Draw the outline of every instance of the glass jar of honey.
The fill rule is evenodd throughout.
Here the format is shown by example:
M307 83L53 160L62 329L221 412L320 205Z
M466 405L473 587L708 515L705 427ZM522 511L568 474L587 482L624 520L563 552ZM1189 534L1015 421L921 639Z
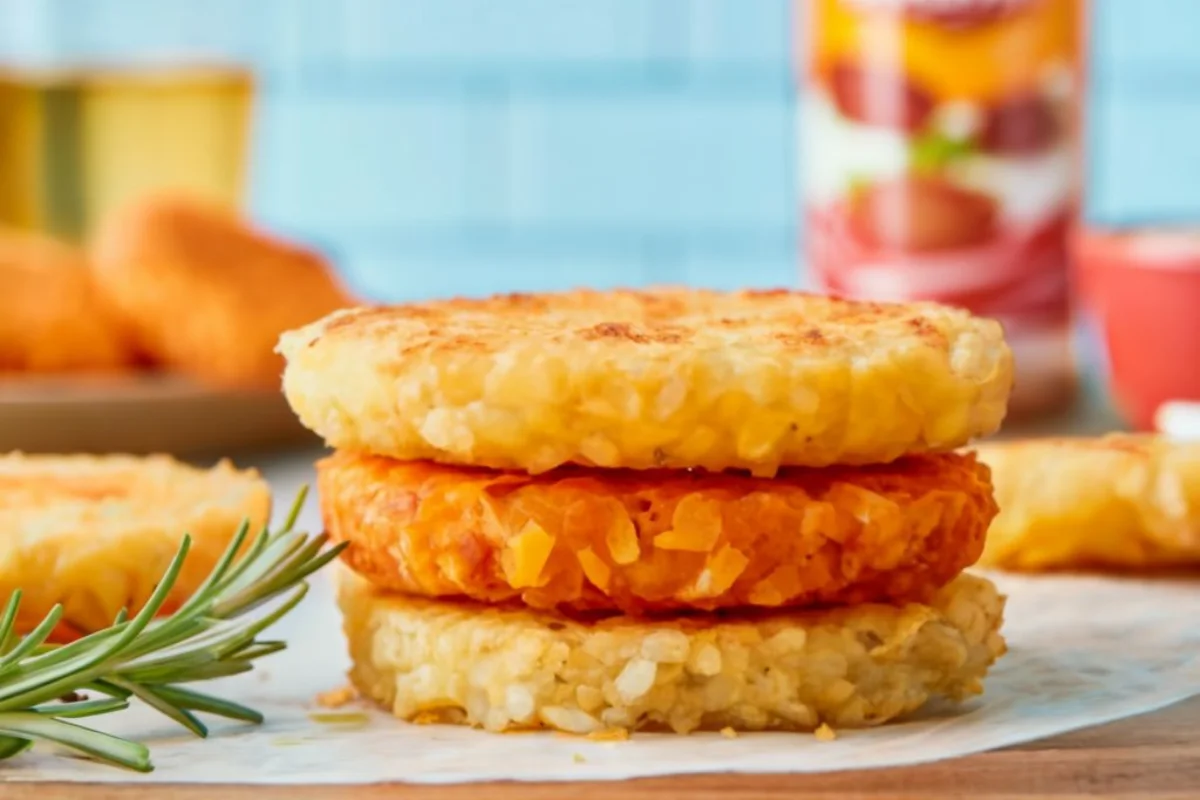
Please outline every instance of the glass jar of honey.
M114 209L142 195L164 189L185 191L228 207L239 208L243 198L254 86L251 72L234 66L138 66L115 68L78 68L66 69L0 68L0 226L37 230L71 241L85 242L97 222Z

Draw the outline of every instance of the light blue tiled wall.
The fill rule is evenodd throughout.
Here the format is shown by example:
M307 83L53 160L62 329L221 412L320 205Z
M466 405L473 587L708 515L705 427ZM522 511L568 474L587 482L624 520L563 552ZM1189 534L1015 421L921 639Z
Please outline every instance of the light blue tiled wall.
M1091 145L1089 215L1099 220L1182 219L1194 221L1200 218L1200 3L1193 0L1101 0L1097 5L1093 44L1096 59L1091 108Z
M0 0L0 50L24 58L150 56L167 52L219 52L250 60L263 72L265 91L257 124L252 205L264 222L327 247L359 287L381 298L574 285L682 281L716 285L793 283L797 281L797 173L791 55L791 0L88 0ZM1200 216L1200 6L1194 0L1096 0L1088 214L1104 220Z
M683 280L718 284L791 282L795 280L793 131L788 0L405 0L314 3L292 29L291 52L301 54L299 71L285 65L264 119L256 203L268 219L333 240L363 288L387 297L525 288Z

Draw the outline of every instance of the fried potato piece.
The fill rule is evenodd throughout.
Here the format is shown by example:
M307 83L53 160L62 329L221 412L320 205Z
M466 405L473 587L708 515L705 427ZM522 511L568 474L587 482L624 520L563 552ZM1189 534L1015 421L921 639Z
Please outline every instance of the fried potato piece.
M74 248L41 235L2 229L0 233L0 371L43 373L66 372L107 372L127 368L133 362L133 354L112 309L102 299L95 286L85 256Z
M569 463L607 468L742 468L769 477L782 465L815 466L884 462L909 453L950 449L999 427L1012 384L1012 357L997 323L933 304L890 305L854 302L788 291L723 293L703 290L655 290L521 295L344 311L283 336L279 349L287 358L283 389L302 422L333 446L400 458L541 472Z
M206 471L179 463L165 456L30 456L17 453L0 457L0 603L6 602L14 590L23 590L17 626L24 631L36 625L58 602L64 605L63 623L57 633L60 640L108 626L123 607L135 612L147 601L187 532L191 537L191 549L167 603L168 610L186 599L209 573L244 519L257 529L268 521L271 502L268 486L256 471L239 471L225 461Z
M979 457L991 466L1000 512L989 533L981 564L1018 571L1090 568L1119 569L1200 565L1200 444L1175 442L1152 435L1115 434L1099 438L1045 439L992 443L978 447Z
M273 352L282 331L312 321L353 302L319 255L260 233L230 213L185 197L158 196L135 204L116 214L101 230L95 246L95 265L99 286L127 319L141 347L155 362L216 386L277 389L284 362Z
M1004 601L987 579L963 575L937 593L928 605L862 605L836 609L713 618L700 616L644 622L621 616L584 624L552 613L405 597L382 592L345 570L339 577L339 599L353 665L349 676L359 690L401 718L469 724L492 730L551 728L582 735L650 727L684 733L696 730L815 730L823 723L839 729L879 725L920 707L935 696L957 701L982 692L982 678L1006 647L1000 632Z
M785 471L772 480L726 475L567 469L534 477L338 453L318 464L321 505L326 529L335 540L350 542L343 558L354 569L382 588L427 596L463 596L486 602L520 600L533 607L637 613L746 606L778 607L888 600L925 600L977 559L995 509L987 470L968 455L915 456L887 466Z

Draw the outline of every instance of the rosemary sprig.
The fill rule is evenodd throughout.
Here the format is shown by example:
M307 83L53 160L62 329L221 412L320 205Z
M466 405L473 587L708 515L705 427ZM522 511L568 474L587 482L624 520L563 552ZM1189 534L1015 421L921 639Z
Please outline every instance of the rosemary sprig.
M239 558L238 553L250 534L248 521L242 525L205 582L171 615L155 619L179 575L191 544L187 535L146 605L131 619L123 610L109 627L62 646L45 643L63 614L56 606L34 630L20 638L14 631L21 592L14 592L0 615L0 759L14 757L38 741L52 742L102 762L141 771L153 770L148 747L86 727L73 721L125 709L135 697L202 738L208 732L197 713L256 723L263 719L255 710L184 686L249 671L257 659L286 649L286 642L258 639L259 635L295 607L307 592L306 578L335 558L342 546L325 549L326 535L310 536L293 529L307 491L301 489L281 531L259 531ZM81 690L99 694L98 699L67 703L59 700ZM279 601L270 611L253 616L249 613L272 601Z

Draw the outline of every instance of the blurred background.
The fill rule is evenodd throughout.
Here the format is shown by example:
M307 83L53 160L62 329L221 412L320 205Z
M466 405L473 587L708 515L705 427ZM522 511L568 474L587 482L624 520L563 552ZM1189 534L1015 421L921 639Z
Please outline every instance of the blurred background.
M243 211L254 226L325 257L351 294L365 300L392 301L461 294L678 282L722 288L810 285L802 191L811 166L802 154L805 15L795 0L44 0L0 0L0 193L0 223L86 244L108 214L158 186L178 186ZM1087 78L1079 95L1086 113L1081 217L1098 230L1188 222L1200 215L1200 52L1195 45L1200 5L1189 0L1095 0L1084 4ZM1105 372L1105 348L1084 335L1082 374Z

